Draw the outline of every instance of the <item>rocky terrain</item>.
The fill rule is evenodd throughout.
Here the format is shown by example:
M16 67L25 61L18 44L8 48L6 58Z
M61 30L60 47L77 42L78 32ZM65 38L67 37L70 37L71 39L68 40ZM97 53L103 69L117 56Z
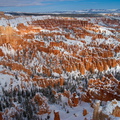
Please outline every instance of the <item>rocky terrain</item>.
M7 120L107 120L120 120L120 17L111 15L99 17L69 17L37 16L14 16L1 12L0 15L0 119Z

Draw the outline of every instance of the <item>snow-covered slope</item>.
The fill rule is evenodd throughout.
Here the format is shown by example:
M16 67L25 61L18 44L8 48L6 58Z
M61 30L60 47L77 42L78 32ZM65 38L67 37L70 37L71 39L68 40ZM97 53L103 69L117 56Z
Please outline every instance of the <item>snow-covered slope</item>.
M17 119L26 120L47 120L45 119L52 120L93 120L116 119L120 117L120 106L116 107L117 105L112 106L110 103L117 104L120 100L120 30L120 20L109 17L91 18L87 17L87 18L58 17L46 16L18 16L20 17L11 16L8 20L7 15L0 18L0 117L6 120L19 120ZM109 106L113 108L110 112L108 110Z

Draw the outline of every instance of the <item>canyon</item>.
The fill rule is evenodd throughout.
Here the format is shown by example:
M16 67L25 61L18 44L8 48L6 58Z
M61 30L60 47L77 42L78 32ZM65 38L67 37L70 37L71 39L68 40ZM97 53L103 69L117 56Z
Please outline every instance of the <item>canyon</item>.
M45 15L43 16L17 16L1 13L0 14L0 119L7 120L77 120L120 120L120 17L110 15L98 17L66 17Z

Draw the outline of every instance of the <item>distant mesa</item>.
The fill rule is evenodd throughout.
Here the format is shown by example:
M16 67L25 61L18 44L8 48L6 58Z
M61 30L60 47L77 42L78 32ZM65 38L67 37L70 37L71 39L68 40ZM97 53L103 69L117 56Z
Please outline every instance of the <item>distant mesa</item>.
M4 15L4 12L0 11L0 15Z

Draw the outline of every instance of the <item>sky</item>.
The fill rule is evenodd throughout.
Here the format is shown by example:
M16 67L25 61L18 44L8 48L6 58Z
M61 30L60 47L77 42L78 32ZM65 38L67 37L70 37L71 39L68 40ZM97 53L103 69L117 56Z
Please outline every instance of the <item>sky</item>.
M12 12L10 11L19 12L44 12L61 11L73 11L77 10L92 9L120 9L120 0L0 0L0 11L8 11Z

